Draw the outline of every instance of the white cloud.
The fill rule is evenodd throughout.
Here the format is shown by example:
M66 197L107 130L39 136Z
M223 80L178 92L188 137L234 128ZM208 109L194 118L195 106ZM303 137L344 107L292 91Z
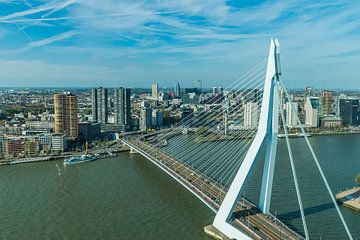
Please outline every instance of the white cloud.
M75 1L72 0L64 2L52 1L49 3L44 4L39 6L28 9L28 10L16 12L5 16L0 17L0 21L10 20L15 18L29 16L27 15L32 15L38 13L50 10L60 9L59 10L64 8L74 3Z
M107 64L113 66L117 64L130 65L137 61L143 66L146 71L157 66L163 67L165 63L170 66L177 66L182 69L198 67L203 70L209 65L215 64L234 73L239 70L238 65L246 65L249 58L255 64L255 59L263 59L267 53L267 45L270 37L280 37L286 67L290 70L287 75L294 83L305 84L303 77L306 73L298 74L303 66L311 74L310 67L315 66L322 70L328 64L337 64L338 73L331 76L335 79L343 77L342 68L354 75L359 73L349 62L360 60L357 54L339 54L337 53L355 52L358 48L360 21L357 17L360 13L359 3L347 1L343 2L323 1L314 3L308 0L292 1L272 1L244 8L230 7L225 0L204 1L200 0L172 1L147 1L83 0L73 1L69 0L64 3L57 1L39 6L29 10L11 14L0 18L0 22L21 24L38 24L34 26L25 25L27 30L31 27L40 29L61 27L66 29L64 33L26 45L16 53L21 53L35 47L39 47L70 38L82 32L81 42L76 38L64 47L54 47L45 49L59 56L69 56L75 52L84 56L84 62ZM328 82L324 75L317 74L316 78ZM50 23L51 25L37 26L42 23ZM57 11L55 18L50 16ZM34 15L34 10L41 14ZM204 77L209 75L204 72Z
M61 33L48 38L37 41L30 42L27 46L24 47L17 50L15 51L18 53L24 52L36 47L40 47L48 45L53 43L59 41L71 38L72 37L81 33L80 31L70 31L62 33Z

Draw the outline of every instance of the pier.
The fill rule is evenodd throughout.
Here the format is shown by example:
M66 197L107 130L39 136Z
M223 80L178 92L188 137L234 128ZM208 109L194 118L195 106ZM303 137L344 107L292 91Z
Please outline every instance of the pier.
M337 194L336 195L337 202L342 205L353 210L358 211L360 212L360 186L349 189L345 191L343 191Z

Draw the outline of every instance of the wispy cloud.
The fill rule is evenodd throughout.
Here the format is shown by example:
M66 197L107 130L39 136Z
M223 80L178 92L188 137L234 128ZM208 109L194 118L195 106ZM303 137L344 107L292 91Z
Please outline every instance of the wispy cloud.
M144 72L150 72L155 75L147 74L140 78L146 81L150 77L168 82L167 77L162 75L165 66L176 66L180 68L177 73L172 67L170 73L180 78L186 78L192 74L184 75L182 69L191 69L193 75L201 77L199 71L203 71L203 77L210 82L216 82L222 75L213 72L219 72L229 77L238 75L238 71L256 63L256 59L263 59L266 55L269 38L275 36L280 38L283 52L284 70L289 69L287 74L291 86L324 82L329 82L329 77L336 79L344 78L344 73L360 74L360 69L353 68L352 62L360 61L358 53L360 33L360 4L356 1L316 1L310 0L288 1L264 1L256 4L251 2L218 0L207 1L199 0L176 1L96 0L55 0L48 3L27 1L19 11L10 11L5 15L0 17L0 23L6 30L2 39L7 39L7 32L16 31L17 35L11 35L11 39L19 37L12 46L9 35L9 47L3 51L17 49L12 52L21 57L24 53L38 59L37 51L44 51L49 55L68 61L82 61L94 65L105 65L115 69L121 66L142 66ZM332 64L336 65L340 73L330 76L318 72ZM0 0L0 3L8 4L10 9L15 2ZM205 73L211 64L212 74ZM44 60L51 62L52 57L43 57ZM29 39L40 39L29 43ZM69 59L76 52L77 56ZM36 51L28 51L36 47ZM62 44L56 43L67 40Z
M33 7L27 10L23 11L16 12L5 16L0 17L0 21L10 20L15 18L29 16L27 15L31 15L42 12L55 9L60 6L64 5L66 3L62 3L60 4L57 2L52 1L52 2L38 6L39 7Z
M60 41L71 38L72 37L81 33L80 31L70 31L66 32L47 38L37 41L30 42L28 45L22 48L17 50L16 52L19 53L27 51L33 48L45 46L51 44L55 42Z

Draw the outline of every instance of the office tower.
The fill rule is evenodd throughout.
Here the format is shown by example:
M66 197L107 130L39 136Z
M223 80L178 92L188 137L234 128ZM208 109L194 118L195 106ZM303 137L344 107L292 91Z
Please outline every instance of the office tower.
M79 135L83 136L81 140L91 142L98 136L101 134L101 125L100 123L83 122L79 123Z
M305 102L307 98L307 97L311 97L314 96L314 88L310 87L306 87L305 89L304 96Z
M131 100L130 102L131 89L120 87L122 88L116 89L115 88L114 99L114 106L115 120L115 124L120 125L124 125L125 129L129 129L131 126Z
M54 104L55 124L54 122L55 133L65 134L70 137L78 137L78 99L75 95L68 93L62 94L54 94Z
M310 127L318 127L319 125L319 112L318 114L319 108L319 98L317 97L307 97L306 100L304 107L305 111L305 124Z
M257 103L253 102L249 102L245 104L244 115L244 126L249 127L257 127L258 125L259 117L260 109L259 111L259 106Z
M157 127L161 127L163 124L163 111L157 109L153 109L155 110L152 110L152 125Z
M290 103L292 102L288 102L285 104L286 118L286 126L292 128L296 126L297 124L298 107L298 103L296 102Z
M218 88L217 87L213 87L212 89L212 93L213 95L217 95L218 93Z
M194 93L194 94L198 94L198 89L196 88L185 88L185 94Z
M196 89L195 92L197 94L201 94L202 88L202 81L200 80L195 80L193 83L193 88Z
M321 92L320 103L320 115L323 116L328 116L334 114L333 100L332 93L332 92L326 90Z
M175 86L174 91L174 97L176 98L180 98L180 92L181 88L180 90L180 85L178 82Z
M218 92L219 94L223 94L224 92L224 90L222 86L218 87Z
M169 100L170 99L169 94L170 93L159 92L158 96L158 100L163 101Z
M151 128L152 118L152 111L148 102L147 101L143 101L141 105L140 116L140 130L142 131L146 131L147 129Z
M352 126L359 125L360 121L359 106L359 99L355 99L347 98L345 99L339 99L339 107L340 117L342 118L343 124L344 126L348 126L350 125Z
M92 89L92 107L93 121L101 123L105 123L104 124L108 122L108 89L100 87L96 89Z
M152 86L152 95L151 93L152 98L156 98L157 100L158 96L158 84L157 83L153 83Z
M221 87L213 87L212 89L212 93L213 95L222 94L223 92L223 88Z

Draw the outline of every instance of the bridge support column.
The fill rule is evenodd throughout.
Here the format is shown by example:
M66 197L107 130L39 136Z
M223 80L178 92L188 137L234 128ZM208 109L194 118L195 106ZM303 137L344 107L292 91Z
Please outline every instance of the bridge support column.
M236 239L240 240L251 239L251 237L240 231L230 224L233 214L234 209L241 197L241 193L245 186L247 180L251 174L254 165L261 155L263 149L266 147L266 155L263 178L261 197L261 209L269 210L271 195L273 173L275 161L278 123L278 102L276 101L277 90L275 84L281 72L280 69L279 54L279 44L277 40L271 40L263 95L258 130L254 139L250 146L248 151L237 173L234 178L224 199L214 219L213 225L228 237L232 239Z
M264 165L262 181L260 196L259 205L260 210L267 215L270 211L270 206L272 190L273 177L274 173L275 161L277 148L278 128L278 108L277 104L278 102L277 87L275 84L274 89L275 93L273 97L274 106L272 112L273 112L272 117L271 131L268 135L267 139Z

